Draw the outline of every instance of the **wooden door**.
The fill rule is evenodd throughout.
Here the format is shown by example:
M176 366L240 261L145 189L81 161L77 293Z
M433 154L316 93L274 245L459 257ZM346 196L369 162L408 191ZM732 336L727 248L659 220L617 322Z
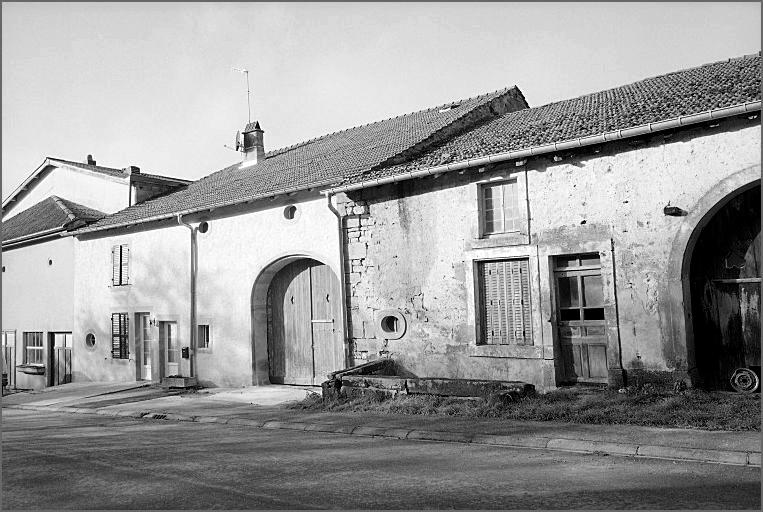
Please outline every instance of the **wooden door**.
M344 352L340 329L338 281L329 267L314 260L305 259L289 264L275 275L268 291L268 344L269 378L272 383L313 385L324 381L326 373L343 368Z
M139 364L139 380L151 380L151 354L152 346L150 318L149 314L145 313L138 315L138 342L139 346L137 350L141 355L141 360Z
M607 344L603 300L603 292L600 261L598 254L578 255L557 258L555 272L557 306L556 317L564 379L567 382L583 382L604 383L608 382L607 355Z
M312 331L314 354L314 384L319 384L328 379L328 373L344 368L345 357L341 331L341 318L339 286L338 280L331 269L326 265L316 265L311 268Z
M160 322L160 342L164 349L164 377L179 376L180 349L177 335L177 322Z

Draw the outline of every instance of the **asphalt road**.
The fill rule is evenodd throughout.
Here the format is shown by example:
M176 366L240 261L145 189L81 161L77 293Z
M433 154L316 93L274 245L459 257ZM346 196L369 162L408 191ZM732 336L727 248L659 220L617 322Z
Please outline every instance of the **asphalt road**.
M477 445L413 441L199 423L125 419L88 415L2 409L2 507L7 509L498 509L761 509L760 468L567 453Z

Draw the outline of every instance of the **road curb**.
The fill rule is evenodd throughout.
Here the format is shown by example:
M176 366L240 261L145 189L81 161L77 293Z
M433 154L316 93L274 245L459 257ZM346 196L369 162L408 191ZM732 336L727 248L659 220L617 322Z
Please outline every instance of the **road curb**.
M144 411L119 411L107 409L91 409L62 406L58 407L25 405L4 406L10 409L89 414L105 416L204 423L216 423L267 429L278 429L375 437L396 438L409 440L489 445L595 454L649 458L761 467L761 453L754 451L717 450L637 444L535 436L518 436L461 432L437 431L364 425L343 425L320 423L295 422L276 420L267 421L236 417L228 418L213 416L193 416L171 413Z

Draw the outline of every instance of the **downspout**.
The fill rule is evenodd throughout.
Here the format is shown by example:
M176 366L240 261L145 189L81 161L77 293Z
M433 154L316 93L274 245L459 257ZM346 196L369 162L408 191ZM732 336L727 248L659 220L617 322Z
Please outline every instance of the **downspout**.
M179 224L186 227L190 230L191 238L191 263L190 304L190 377L196 377L195 367L197 342L196 337L197 325L196 314L196 288L197 266L197 234L198 228L195 228L182 220L182 214L178 214L177 219Z
M627 376L623 365L622 354L622 348L619 313L619 308L617 294L617 281L615 247L614 238L611 238L611 251L612 259L613 281L613 288L615 307L615 317L617 333L618 357L619 368L622 387L627 386Z
M326 194L327 200L327 205L330 211L337 217L339 256L339 268L340 294L342 307L341 308L343 337L343 342L345 349L345 359L344 364L346 368L349 363L350 356L348 340L349 340L348 324L346 311L347 309L346 288L344 248L343 218L337 209L333 206L332 201L333 194L330 192Z

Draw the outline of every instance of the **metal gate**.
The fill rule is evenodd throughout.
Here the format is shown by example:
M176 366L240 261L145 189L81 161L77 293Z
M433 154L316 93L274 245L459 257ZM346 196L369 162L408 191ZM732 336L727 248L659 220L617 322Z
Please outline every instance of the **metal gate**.
M16 373L15 369L16 365L16 330L11 331L2 331L2 369L5 387L16 389Z
M53 386L72 382L72 355L71 351L72 345L72 333L49 333L50 358L51 359L48 385Z

